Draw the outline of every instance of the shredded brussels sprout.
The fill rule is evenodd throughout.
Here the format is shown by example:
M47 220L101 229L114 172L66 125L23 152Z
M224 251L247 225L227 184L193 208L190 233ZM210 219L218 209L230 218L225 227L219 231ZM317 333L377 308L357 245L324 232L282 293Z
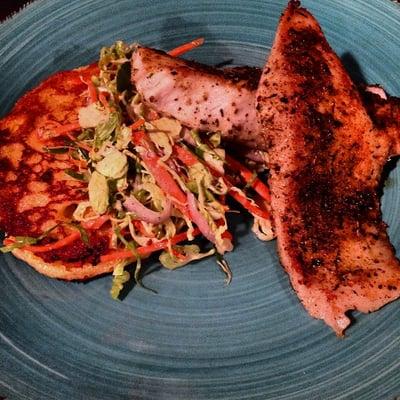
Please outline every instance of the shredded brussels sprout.
M90 104L79 109L78 116L81 132L67 141L63 146L44 149L49 154L70 154L77 164L76 169L65 169L66 175L88 184L82 190L89 198L77 204L72 216L71 227L79 230L83 242L89 246L91 232L83 227L99 218L106 218L109 241L109 250L131 255L127 260L116 262L110 294L116 300L132 275L125 269L126 262L135 260L136 265L132 279L141 286L142 260L139 254L147 255L146 251L138 252L139 248L163 250L158 259L164 267L172 270L186 265L190 262L215 254L219 256L217 263L231 280L230 268L221 255L233 248L226 217L229 207L225 202L225 196L231 193L232 187L225 182L225 150L221 148L221 133L202 133L196 130L191 130L189 143L184 143L189 129L173 118L159 115L145 104L130 81L130 60L136 46L117 41L112 46L101 48L99 64L99 75L91 78ZM274 236L268 219L255 218L253 230L260 239L269 240ZM4 252L37 243L43 236L38 238L16 237L13 244L0 248ZM206 251L191 243L199 231L212 242L213 249ZM190 244L178 244L173 239L183 234ZM177 147L186 152L187 161L177 158ZM188 207L188 199L193 199L194 205L191 212ZM248 203L256 207L255 201L248 197ZM245 192L234 187L242 196L246 196ZM249 181L245 189L254 183Z
M113 271L113 275L112 286L110 290L110 294L111 296L114 300L118 299L121 292L124 286L124 284L130 280L130 274L128 271L124 270L125 265L124 263L120 263L115 266Z
M188 245L178 246L178 245L172 247L169 251L165 251L160 254L159 259L162 265L166 268L171 270L182 267L195 260L199 260L214 254L216 250L212 249L206 253L201 253L199 246L195 245Z

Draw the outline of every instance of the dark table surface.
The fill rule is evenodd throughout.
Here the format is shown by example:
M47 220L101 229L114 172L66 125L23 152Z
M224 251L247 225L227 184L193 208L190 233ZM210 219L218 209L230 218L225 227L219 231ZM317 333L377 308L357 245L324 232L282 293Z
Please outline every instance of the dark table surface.
M32 0L0 0L0 21L4 20L9 16L21 9L25 4L34 1Z

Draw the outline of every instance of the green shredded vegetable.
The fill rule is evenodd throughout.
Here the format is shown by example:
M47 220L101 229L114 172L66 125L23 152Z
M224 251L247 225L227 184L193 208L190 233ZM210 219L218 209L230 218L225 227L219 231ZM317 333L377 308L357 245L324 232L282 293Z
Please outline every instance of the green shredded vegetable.
M117 150L112 148L105 156L101 161L96 164L96 170L103 175L109 178L117 180L126 177L128 169L128 161L126 155Z
M105 141L110 139L112 134L116 129L120 123L120 117L119 113L115 112L111 112L107 121L98 125L95 129L94 140L94 144L96 148L99 148Z
M77 136L77 138L80 142L81 141L88 139L93 139L94 137L94 129L88 128L87 129L83 129L81 134Z
M209 138L209 141L211 145L215 148L219 147L221 144L221 133L219 132L215 132L217 133L213 133Z
M7 253L19 248L29 245L33 245L36 244L43 239L49 235L53 230L57 228L61 224L57 224L52 227L46 230L43 234L36 238L35 237L23 236L16 236L15 238L15 242L9 245L0 247L0 251L4 253Z
M64 154L68 152L69 150L69 148L67 147L53 147L51 148L47 147L43 147L43 150L48 153L53 154Z
M130 273L124 269L124 264L119 264L114 268L113 275L112 285L110 290L110 294L113 299L116 300L118 299L123 288L125 283L129 281L130 279Z
M224 172L225 154L221 146L221 133L201 133L194 129L190 133L195 145L185 143L187 129L176 119L159 115L148 107L131 83L131 71L130 60L136 46L117 41L112 45L101 49L99 63L99 75L91 78L97 92L105 95L108 104L104 105L101 101L90 101L88 105L79 109L78 120L82 132L76 137L66 138L62 146L45 147L44 151L51 154L69 154L73 159L78 160L79 167L64 169L65 174L77 180L87 183L87 188L77 187L83 194L83 200L77 204L72 216L72 223L65 224L78 230L84 243L89 245L90 237L84 226L86 221L95 221L101 215L107 213L107 228L111 225L110 244L110 259L119 256L119 251L126 255L124 248L133 254L125 261L115 263L110 296L117 300L129 280L153 292L142 283L142 259L137 248L145 246L165 248L159 256L159 261L166 269L173 270L182 267L194 260L198 260L216 253L218 266L225 272L228 284L232 277L229 266L220 253L231 250L232 244L227 231L225 196L228 189L222 176ZM193 216L185 204L177 204L173 196L167 189L171 188L183 196L183 202L192 191L200 217L212 233L215 248L206 251L193 243L194 235ZM0 248L4 252L37 243L58 225L38 237L15 237L15 243ZM136 147L132 141L132 126L140 117L145 119L139 129L144 131L148 142ZM180 162L176 156L177 146L182 146L188 151L199 156L193 163ZM185 245L172 245L173 238L184 233L190 243ZM150 223L154 218L146 218L146 212L166 212L156 223ZM149 152L157 161L155 168L143 157L144 151ZM141 210L140 205L129 207L127 199L133 196L145 207ZM125 268L127 261L135 261L134 270ZM268 226L258 221L260 227ZM161 172L157 175L157 166Z
M79 147L76 149L77 155L78 153L79 158L83 159L84 161L88 161L90 160L88 152L86 150Z
M198 260L202 258L207 257L214 253L213 249L206 253L201 253L200 247L197 245L176 245L172 247L172 250L178 253L182 257L179 257L175 254L168 251L164 251L160 254L159 259L160 263L166 268L172 270L182 267L186 265L191 261Z
M215 255L216 255L217 263L226 276L226 284L228 285L231 283L232 279L232 273L228 263L227 262L222 255L216 252Z
M89 196L89 200L91 205L95 211L99 214L104 214L108 208L109 202L109 188L107 180L104 176L96 171L94 171L91 176L88 186Z
M224 157L224 150L219 148L212 148L202 141L198 131L197 130L193 130L190 132L196 146L195 149L195 153L208 164L212 166L216 170L223 173Z
M80 234L82 242L83 242L87 245L91 244L90 243L89 240L89 236L87 231L78 223L71 222L73 223L67 223L66 225L78 230Z
M10 252L16 249L23 247L27 245L31 245L36 244L38 240L37 238L29 237L28 237L19 236L15 237L15 242L9 245L0 247L0 252L5 253Z
M64 170L65 173L71 177L77 180L83 181L87 181L87 176L86 178L85 174L77 172L75 170L68 168Z
M157 293L153 289L149 288L142 283L141 276L141 269L142 267L141 258L136 250L137 247L134 241L127 241L121 233L121 229L117 226L114 231L117 237L124 245L126 249L130 250L135 258L136 263L134 273L134 281L140 286L154 293ZM116 284L117 288L121 291L123 287L124 283L128 282L130 278L130 275L129 279L123 282L119 279ZM117 290L115 287L114 292L115 294Z

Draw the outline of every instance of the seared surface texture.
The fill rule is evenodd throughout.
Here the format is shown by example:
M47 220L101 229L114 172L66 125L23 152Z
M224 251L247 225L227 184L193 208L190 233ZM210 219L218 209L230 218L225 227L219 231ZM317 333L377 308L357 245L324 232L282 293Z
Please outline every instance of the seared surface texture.
M366 109L372 120L376 128L387 134L393 142L393 146L392 153L396 155L400 155L400 98L389 96L385 99L376 94L361 90L360 92Z
M261 136L257 134L258 130L255 109L255 99L254 92L257 86L260 74L259 69L247 67L236 69L220 70L200 64L172 57L163 52L143 47L139 47L132 56L132 81L146 103L152 108L164 114L175 117L186 126L203 130L220 131L226 139L242 143L250 147L264 146L264 142Z
M266 150L266 143L263 136L258 134L259 130L255 113L255 102L256 92L262 71L255 67L239 67L219 69L202 64L171 57L163 52L149 48L139 47L133 56L132 61L133 69L132 80L147 104L158 112L172 116L185 123L188 127L213 131L221 130L227 140L250 147ZM387 100L382 99L378 96L364 91L364 88L359 88L365 102L365 106L377 129L389 129L391 135L396 141L400 127L400 99L391 97ZM300 40L306 39L302 36Z
M86 186L63 172L68 168L77 169L76 165L68 154L50 154L45 151L46 147L66 146L67 136L52 136L52 129L60 125L66 125L77 121L78 109L86 104L87 99L83 95L88 88L80 78L87 79L97 72L97 67L89 66L79 70L60 72L47 79L36 88L24 95L16 104L10 114L0 120L0 229L9 235L38 236L62 217L63 209L72 203L86 199L86 193L81 190Z
M304 306L312 316L322 319L340 335L351 321L345 314L347 310L373 311L400 296L400 266L388 238L385 225L381 219L377 190L383 166L395 149L393 137L384 130L377 130L364 107L358 91L324 37L316 20L293 0L281 18L274 45L263 73L257 95L257 107L262 133L266 138L270 157L272 206L281 262L288 273L292 284Z
M37 236L59 223L69 221L76 204L88 199L87 184L73 178L64 172L68 169L79 171L81 164L68 153L56 154L47 152L45 148L72 146L69 136L55 134L56 128L77 122L79 108L86 105L88 101L87 85L82 80L88 81L98 71L97 66L92 65L70 71L60 72L48 78L36 88L24 95L16 104L10 113L0 121L0 230L11 236ZM84 279L105 272L104 265L95 270L92 266L98 263L100 254L109 248L108 238L98 232L90 235L90 245L83 243L80 238L64 248L43 253L38 257L19 249L15 254L46 275L66 279ZM52 232L53 239L66 236L64 224ZM81 263L88 265L88 270L83 269ZM79 272L70 272L78 266ZM50 239L45 237L43 244ZM113 268L107 265L108 271Z

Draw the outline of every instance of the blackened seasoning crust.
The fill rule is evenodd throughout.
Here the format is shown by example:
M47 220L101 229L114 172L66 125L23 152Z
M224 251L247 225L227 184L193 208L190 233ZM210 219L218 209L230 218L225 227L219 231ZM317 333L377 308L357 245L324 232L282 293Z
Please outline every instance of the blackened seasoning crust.
M310 78L314 83L314 85L318 85L324 82L330 76L330 71L328 66L324 59L320 56L320 52L327 50L327 44L323 37L317 32L312 29L302 29L298 30L291 28L288 32L289 38L290 40L284 51L284 55L290 62L290 67L293 72Z
M219 69L189 61L172 57L163 52L148 48L138 47L132 58L132 82L147 104L161 114L174 117L183 124L191 128L212 131L219 130L226 139L250 147L262 149L266 146L263 137L259 135L255 109L255 90L258 85L261 71L256 68L246 67Z
M369 115L377 128L379 128L382 132L390 137L393 142L394 150L393 149L394 154L400 154L400 98L390 96L386 99L381 98L379 95L369 92L368 93L368 88L363 87L361 91L360 91L364 105Z
M399 124L387 117L394 107L376 105L378 99L373 99L369 110L372 120L364 108L369 99L363 101L340 61L328 44L316 20L296 2L291 2L280 21L274 45L263 73L257 93L257 106L260 129L269 147L271 200L281 262L289 275L293 286L303 304L311 315L324 321L334 329L337 334L342 334L350 321L345 313L349 310L372 311L399 297L400 267L386 233L386 227L381 218L377 189L383 166L390 155L398 151ZM381 124L377 130L378 119Z
M160 113L174 117L189 127L212 131L221 130L225 140L234 142L235 145L254 147L267 151L269 144L264 135L260 135L257 121L255 103L259 112L262 107L261 98L256 102L256 93L262 70L252 67L239 67L219 69L191 61L174 58L161 51L147 48L139 47L132 58L132 79L143 98L154 109ZM286 58L290 60L290 69L295 73L310 78L299 81L298 90L289 97L279 96L275 91L269 94L270 98L279 97L279 107L295 115L298 110L298 104L318 92L325 91L334 96L335 91L330 77L331 73L327 61L320 55L329 48L323 35L313 29L290 28L289 32L290 40L284 50ZM320 116L313 106L308 112L310 118L329 120L332 116L333 109ZM382 124L381 115L377 115L377 124ZM312 135L308 135L309 140L315 140ZM274 115L271 109L271 121ZM351 88L356 94L356 88ZM336 119L335 124L341 124Z

